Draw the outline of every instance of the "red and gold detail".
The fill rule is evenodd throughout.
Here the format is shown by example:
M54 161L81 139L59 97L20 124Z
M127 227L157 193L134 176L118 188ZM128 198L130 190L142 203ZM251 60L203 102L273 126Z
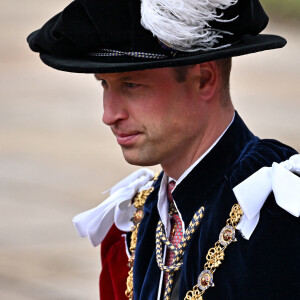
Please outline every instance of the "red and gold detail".
M209 270L205 270L201 272L198 278L198 285L201 290L205 290L209 288L210 286L214 286L213 281L213 275Z
M134 225L136 225L140 223L144 215L143 211L140 207L139 210L138 208L131 219L131 221L132 221Z
M219 241L222 246L226 246L230 244L232 242L236 241L235 234L235 230L232 226L228 225L226 225L222 230L219 236Z

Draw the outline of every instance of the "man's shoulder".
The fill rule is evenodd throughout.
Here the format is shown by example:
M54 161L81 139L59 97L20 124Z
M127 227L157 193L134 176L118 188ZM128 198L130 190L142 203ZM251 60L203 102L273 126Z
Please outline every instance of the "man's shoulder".
M270 167L274 162L279 163L288 159L293 155L298 153L295 149L277 140L273 139L258 139L253 142L253 140L250 146L245 148L246 150L242 152L232 168L230 174L230 179L233 186L238 184L247 178L260 169L264 167Z

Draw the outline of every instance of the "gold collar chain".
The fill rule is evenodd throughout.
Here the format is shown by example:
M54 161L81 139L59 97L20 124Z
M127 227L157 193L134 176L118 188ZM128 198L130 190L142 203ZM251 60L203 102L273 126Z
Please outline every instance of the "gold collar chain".
M126 281L127 288L125 292L126 297L130 300L133 300L133 267L135 256L135 252L137 241L137 236L140 223L143 218L144 214L143 212L143 208L147 198L154 189L153 187L152 187L148 189L140 192L134 197L133 202L136 209L136 210L131 220L132 221L134 225L131 230L132 231L130 245L130 251L131 255L129 259L129 265L130 269L128 273L127 282ZM153 179L154 182L152 186L153 186L156 180L158 179L159 173L156 173Z
M230 214L230 218L226 220L226 225L221 231L219 235L219 240L215 243L214 247L210 248L206 256L206 262L204 266L204 270L199 275L197 284L193 288L192 290L188 291L184 299L185 300L203 300L203 295L208 288L214 286L213 275L216 270L221 264L224 259L225 254L224 252L228 245L236 241L235 232L237 226L243 214L243 212L239 204L235 204L232 208Z
M213 275L216 270L221 264L225 256L224 252L228 245L236 241L235 232L237 226L243 214L243 212L239 204L235 204L232 208L229 217L226 222L226 226L221 231L219 235L219 240L215 243L214 247L210 248L206 256L206 262L204 266L204 270L199 275L197 284L193 288L192 290L188 291L184 299L185 300L203 300L203 293L210 287L214 287L213 279ZM125 294L129 300L133 300L133 266L137 241L137 235L140 223L143 217L143 207L147 198L154 189L152 186L150 189L138 193L133 200L134 205L137 209L133 216L132 220L134 224L131 237L130 248L131 255L129 261L130 270L128 274L127 283L127 287ZM159 174L156 174L153 180L156 181Z

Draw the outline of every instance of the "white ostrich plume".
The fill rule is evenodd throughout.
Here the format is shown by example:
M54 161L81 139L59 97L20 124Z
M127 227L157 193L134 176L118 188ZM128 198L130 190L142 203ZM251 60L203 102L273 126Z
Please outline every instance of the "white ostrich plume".
M212 29L209 25L209 21L229 22L235 20L238 16L230 20L222 20L223 13L218 15L217 9L226 9L239 1L237 0L142 0L141 7L141 23L144 28L149 30L161 41L168 46L176 50L187 52L201 51L207 51L216 49L215 45L223 36L223 34L231 34L233 33ZM230 46L230 45L224 45L218 48L224 48Z

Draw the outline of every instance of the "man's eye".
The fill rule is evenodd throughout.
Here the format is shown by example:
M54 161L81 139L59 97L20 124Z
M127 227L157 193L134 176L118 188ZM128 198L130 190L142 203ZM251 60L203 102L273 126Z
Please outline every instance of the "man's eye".
M106 81L102 79L101 82L102 87L107 87L107 82Z
M129 88L134 88L139 87L139 84L130 82L125 82L125 86Z

